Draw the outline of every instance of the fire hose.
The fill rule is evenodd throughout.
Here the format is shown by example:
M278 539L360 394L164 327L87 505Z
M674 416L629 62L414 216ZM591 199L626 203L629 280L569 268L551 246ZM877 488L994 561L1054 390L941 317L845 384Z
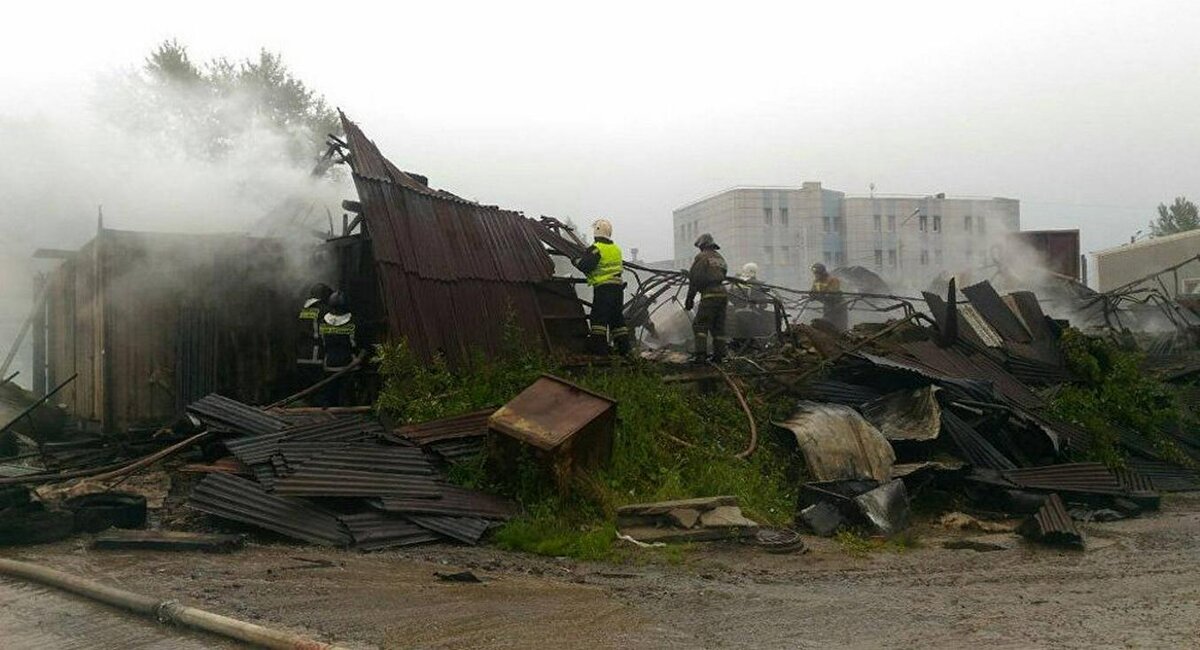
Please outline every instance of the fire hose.
M339 650L336 646L316 641L294 634L261 626L196 608L182 605L172 600L163 600L127 591L35 564L0 558L0 574L43 584L141 615L151 617L161 623L172 623L223 636L261 647L284 650Z

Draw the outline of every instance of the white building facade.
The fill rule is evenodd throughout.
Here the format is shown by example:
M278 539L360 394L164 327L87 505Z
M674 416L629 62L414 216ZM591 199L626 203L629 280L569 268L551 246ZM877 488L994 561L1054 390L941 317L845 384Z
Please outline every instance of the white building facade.
M894 286L921 286L946 273L958 273L987 265L993 254L992 247L1002 241L1006 233L1020 230L1019 202L1014 199L903 195L856 196L823 188L819 182L805 182L799 187L740 187L726 190L676 209L673 213L675 261L685 269L695 252L693 242L698 235L707 231L715 237L734 274L746 261L759 264L759 278L770 283L803 288L811 282L810 265L821 261L828 267L863 266L877 273Z

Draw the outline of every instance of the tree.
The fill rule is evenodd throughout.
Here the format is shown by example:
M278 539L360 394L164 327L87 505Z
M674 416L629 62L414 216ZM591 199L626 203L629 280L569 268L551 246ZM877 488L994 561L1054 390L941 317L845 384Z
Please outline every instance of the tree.
M1197 205L1183 196L1175 197L1173 204L1169 206L1161 203L1157 208L1158 218L1150 223L1150 227L1155 237L1193 230L1200 227L1200 216Z
M341 134L339 118L320 95L294 76L279 55L262 49L258 57L235 62L221 56L201 66L192 61L185 46L172 39L161 43L147 56L141 68L121 76L101 93L99 105L109 121L131 135L152 139L181 151L187 156L216 161L231 155L241 143L269 155L279 155L299 165L310 164L323 150L326 134ZM260 142L263 137L271 140L269 147Z

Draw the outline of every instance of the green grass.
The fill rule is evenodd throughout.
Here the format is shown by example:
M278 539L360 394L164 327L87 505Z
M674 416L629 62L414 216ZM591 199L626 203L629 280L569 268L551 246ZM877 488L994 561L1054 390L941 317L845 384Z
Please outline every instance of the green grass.
M836 533L835 539L846 554L856 557L864 557L874 552L884 551L902 553L922 546L920 539L912 529L906 530L890 538L871 537L864 535L860 530L843 528Z
M1170 387L1142 370L1139 356L1105 339L1087 336L1074 329L1069 329L1063 333L1062 344L1068 367L1080 380L1077 384L1064 387L1050 400L1049 409L1052 414L1080 426L1092 434L1093 443L1087 459L1102 462L1110 466L1124 465L1124 455L1119 443L1119 427L1132 433L1167 459L1186 464L1190 462L1163 430L1187 425L1178 404L1177 394Z
M737 496L745 515L765 526L791 522L796 497L784 456L771 448L768 423L791 407L785 399L772 405L750 400L760 434L759 451L747 461L733 457L749 442L748 423L736 400L722 383L706 394L699 386L664 383L652 363L632 362L621 366L590 369L570 376L571 381L618 401L612 460L607 468L577 485L568 497L559 495L532 456L518 460L516 471L490 472L486 458L453 467L448 478L456 483L509 496L523 505L526 514L500 528L494 538L500 548L590 560L655 557L669 562L680 560L686 547L675 544L665 549L637 549L616 539L615 508L630 503L730 494ZM515 348L495 361L476 360L467 372L454 373L442 364L422 364L402 345L381 347L376 359L385 384L376 407L405 422L418 422L503 404L544 372L564 375L564 371L542 356Z

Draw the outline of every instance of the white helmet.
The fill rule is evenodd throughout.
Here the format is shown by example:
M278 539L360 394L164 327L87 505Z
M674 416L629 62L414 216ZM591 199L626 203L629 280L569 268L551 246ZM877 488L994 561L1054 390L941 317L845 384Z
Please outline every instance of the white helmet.
M592 224L594 237L598 237L611 238L612 234L612 225L607 219L597 219Z
M741 278L745 280L753 280L757 278L758 266L756 263L750 262L743 265L741 272Z

